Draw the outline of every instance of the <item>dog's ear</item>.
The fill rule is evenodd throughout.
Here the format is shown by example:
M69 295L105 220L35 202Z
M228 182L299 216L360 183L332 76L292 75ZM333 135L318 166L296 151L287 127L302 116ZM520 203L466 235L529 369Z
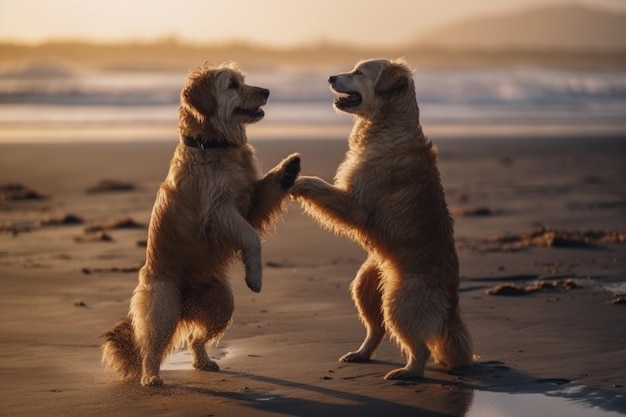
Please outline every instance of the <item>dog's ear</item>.
M201 124L205 119L216 111L217 101L212 90L211 91L209 79L204 78L193 79L187 84L181 93L181 107L182 107L193 115Z
M411 72L407 65L400 61L395 62L391 62L384 66L381 70L375 83L374 88L376 93L387 93L404 87L409 85L409 80L411 76Z

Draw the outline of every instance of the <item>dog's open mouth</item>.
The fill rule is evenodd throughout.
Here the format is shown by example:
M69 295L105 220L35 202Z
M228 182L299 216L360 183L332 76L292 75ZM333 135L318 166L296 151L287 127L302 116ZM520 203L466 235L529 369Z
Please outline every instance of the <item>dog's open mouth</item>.
M333 90L337 96L334 101L334 105L338 108L342 109L352 107L359 106L362 102L362 97L359 93L355 92L346 92L335 90Z
M260 107L250 108L243 108L239 107L235 108L234 112L241 115L252 118L260 118L264 117L264 113L263 109L259 106Z

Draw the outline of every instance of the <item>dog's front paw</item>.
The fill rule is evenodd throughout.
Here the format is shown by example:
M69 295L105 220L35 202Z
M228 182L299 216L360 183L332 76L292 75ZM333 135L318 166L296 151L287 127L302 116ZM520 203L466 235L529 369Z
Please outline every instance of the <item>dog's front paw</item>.
M257 292L257 293L261 291L262 283L262 276L260 273L258 274L248 272L246 275L245 280L247 285L252 291Z
M308 196L315 187L319 180L317 177L301 176L295 180L293 185L289 189L289 194L294 197L303 196Z
M281 173L280 184L282 189L287 189L291 188L294 184L300 172L301 168L300 164L301 162L300 154L295 153L291 155L287 158L281 163Z

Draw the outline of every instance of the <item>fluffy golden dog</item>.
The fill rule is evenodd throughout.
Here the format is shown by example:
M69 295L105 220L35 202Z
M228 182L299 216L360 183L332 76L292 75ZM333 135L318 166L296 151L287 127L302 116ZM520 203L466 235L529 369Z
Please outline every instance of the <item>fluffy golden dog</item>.
M239 253L245 265L245 280L250 289L260 292L262 281L261 242L259 235L274 224L288 202L287 189L292 186L301 167L298 154L292 154L260 179L253 147L247 143L245 125L261 120L265 114L261 108L268 100L269 90L244 84L243 75L233 63L217 67L203 66L191 74L181 94L178 129L180 137L166 178L159 188L150 221L145 264L139 272L139 282L132 296L129 315L105 335L102 362L122 379L140 379L141 384L151 386L162 384L159 373L161 363L171 350L186 343L192 354L194 368L213 372L220 367L208 357L205 344L217 342L229 324L234 307L233 296L227 273L230 262Z
M337 95L334 105L337 109L355 115L355 123L350 137L347 155L337 171L334 184L330 184L317 177L300 177L289 191L320 224L360 243L370 254L351 284L352 295L368 334L359 349L342 357L342 362L368 361L387 331L396 340L407 359L406 367L388 372L386 379L412 379L423 377L425 363L431 355L436 362L449 369L470 364L473 358L471 337L460 315L458 294L459 268L453 233L453 223L447 207L436 162L436 149L424 135L420 125L413 78L410 69L401 61L370 60L359 63L351 72L331 76L328 83Z

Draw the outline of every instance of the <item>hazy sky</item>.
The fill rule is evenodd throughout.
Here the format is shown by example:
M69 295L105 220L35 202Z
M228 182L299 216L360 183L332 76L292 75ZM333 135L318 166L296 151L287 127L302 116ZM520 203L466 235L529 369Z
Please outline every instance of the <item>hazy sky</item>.
M48 39L82 39L111 41L128 40L147 40L172 36L185 40L203 42L226 41L235 39L270 45L287 46L304 42L314 42L322 39L357 44L384 44L409 42L423 31L467 17L508 12L548 4L564 4L565 0L295 0L0 0L0 40L13 40L36 42ZM626 0L576 0L576 3L613 10L626 11Z

